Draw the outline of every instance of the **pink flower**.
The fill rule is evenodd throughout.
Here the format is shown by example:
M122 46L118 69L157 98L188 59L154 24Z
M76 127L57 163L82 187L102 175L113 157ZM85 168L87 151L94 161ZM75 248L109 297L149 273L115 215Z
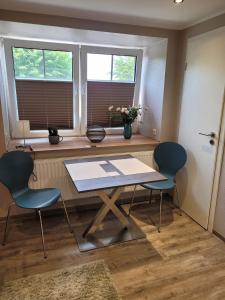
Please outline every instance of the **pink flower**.
M110 107L109 105L108 111L112 111L114 107L112 104Z

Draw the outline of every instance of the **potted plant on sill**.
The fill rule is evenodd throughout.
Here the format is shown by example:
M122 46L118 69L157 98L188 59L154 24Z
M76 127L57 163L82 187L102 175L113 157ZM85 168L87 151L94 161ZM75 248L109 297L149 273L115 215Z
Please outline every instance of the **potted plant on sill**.
M49 137L49 143L53 145L59 144L63 139L63 137L58 135L58 131L57 128L50 127L48 128L49 134L48 139Z
M125 139L130 139L132 135L132 124L140 114L141 107L139 105L138 107L132 106L127 107L118 107L116 108L116 112L120 113L124 127L124 129L123 134ZM108 107L109 112L112 112L114 108L114 106L112 105Z

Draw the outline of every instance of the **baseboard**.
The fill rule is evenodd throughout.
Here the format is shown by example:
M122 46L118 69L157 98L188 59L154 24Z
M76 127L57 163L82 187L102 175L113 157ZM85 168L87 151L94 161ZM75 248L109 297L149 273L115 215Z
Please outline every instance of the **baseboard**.
M213 234L215 235L224 242L225 242L225 237L224 237L215 231L213 229Z

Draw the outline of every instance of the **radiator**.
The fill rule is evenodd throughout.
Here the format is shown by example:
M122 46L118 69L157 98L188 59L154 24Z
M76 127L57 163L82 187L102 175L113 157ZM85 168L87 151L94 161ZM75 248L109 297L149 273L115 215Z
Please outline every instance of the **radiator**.
M35 160L34 165L34 172L37 178L35 181L33 177L31 177L30 182L30 187L36 189L41 188L52 187L60 189L62 193L62 197L66 200L79 199L85 197L92 197L95 193L84 193L78 194L75 189L69 176L64 166L64 160L72 159L78 157L69 157L71 158L65 157L67 158L45 159ZM143 152L133 152L129 154L131 154L151 167L153 164L153 151L145 151ZM126 187L126 191L130 191L133 187ZM127 152L123 154L128 154Z

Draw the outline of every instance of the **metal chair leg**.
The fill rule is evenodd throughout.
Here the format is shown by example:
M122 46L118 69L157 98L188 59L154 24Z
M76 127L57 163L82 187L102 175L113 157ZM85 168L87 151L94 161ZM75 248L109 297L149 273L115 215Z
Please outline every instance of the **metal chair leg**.
M70 232L73 233L72 227L70 222L68 214L65 203L62 197L61 198L63 205L65 213L66 218L69 228Z
M151 205L152 201L152 189L150 189L150 194L149 201L149 205Z
M163 194L162 190L160 190L160 207L159 218L159 222L158 231L160 234L161 226L161 222L162 212L162 208Z
M179 210L179 215L182 216L181 205L178 192L177 185L175 185L175 189L176 193L178 206Z
M6 218L5 227L3 239L2 243L3 247L6 243L7 235L8 224L11 210L12 205L15 205L15 203L11 203L8 207L8 210Z
M134 200L136 189L137 185L135 185L133 193L131 202L130 203L128 215L130 216L131 211Z
M38 213L40 221L41 234L42 240L43 250L44 254L44 258L47 258L47 256L45 248L45 244L44 235L43 228L42 219L41 212L38 208Z

